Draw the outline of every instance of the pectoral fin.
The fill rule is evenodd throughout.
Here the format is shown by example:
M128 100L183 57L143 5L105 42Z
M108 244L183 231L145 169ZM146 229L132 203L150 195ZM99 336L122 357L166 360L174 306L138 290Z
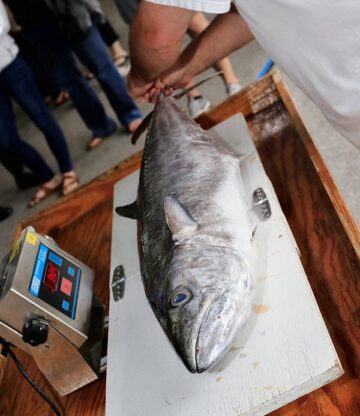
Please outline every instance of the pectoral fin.
M135 220L139 218L138 212L137 205L136 201L131 204L125 206L117 207L115 209L116 213L121 216L128 218L135 219Z
M192 233L196 231L198 224L181 204L175 196L168 196L164 198L164 209L165 213L166 221L171 232L173 240L180 243L183 239L190 237Z

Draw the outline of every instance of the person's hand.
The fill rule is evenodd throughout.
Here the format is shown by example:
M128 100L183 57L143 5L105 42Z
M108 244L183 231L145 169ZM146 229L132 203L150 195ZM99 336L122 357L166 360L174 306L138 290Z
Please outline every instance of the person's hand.
M153 82L149 82L147 83L142 80L139 79L130 71L127 77L127 90L129 94L130 95L136 100L139 102L149 102L150 100L150 90L154 87L154 83Z
M172 95L174 88L168 86L159 79L158 79L150 89L148 93L150 103L156 103L157 100L160 94L161 93L162 93L166 96Z
M160 75L148 92L148 97L150 102L156 102L158 97L161 92L166 96L171 95L175 89L182 88L188 85L192 78L189 74L187 68L181 65L180 60L170 68Z

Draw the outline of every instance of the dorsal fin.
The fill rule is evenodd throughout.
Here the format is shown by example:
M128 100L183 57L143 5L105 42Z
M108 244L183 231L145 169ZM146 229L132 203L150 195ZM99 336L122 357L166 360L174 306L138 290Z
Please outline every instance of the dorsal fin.
M143 120L142 122L135 131L132 136L131 141L132 144L135 145L140 136L143 134L148 127L150 123L153 112L152 110Z
M139 216L138 214L137 203L136 201L128 205L119 207L116 207L115 210L117 214L124 217L133 219L137 220Z

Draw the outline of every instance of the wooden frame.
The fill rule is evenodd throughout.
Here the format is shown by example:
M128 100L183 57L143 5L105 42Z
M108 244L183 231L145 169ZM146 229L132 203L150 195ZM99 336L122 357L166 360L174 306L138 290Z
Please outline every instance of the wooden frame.
M276 191L301 253L303 265L346 374L336 381L276 411L273 415L335 415L357 415L360 408L360 309L359 305L360 253L360 232L323 161L306 130L278 74L274 73L238 93L196 120L206 129L240 111L244 114L263 163ZM61 247L94 269L96 273L95 292L108 304L113 185L138 167L142 156L139 152L71 195L58 201L53 205L18 225L15 231L15 238L23 228L30 224L40 233L49 234L57 240ZM36 382L49 393L66 415L103 415L105 407L105 377L62 399L58 399L48 386L31 358L18 350L17 355ZM5 415L35 414L40 416L49 414L49 407L31 388L18 372L11 361L7 360L0 391L0 414Z

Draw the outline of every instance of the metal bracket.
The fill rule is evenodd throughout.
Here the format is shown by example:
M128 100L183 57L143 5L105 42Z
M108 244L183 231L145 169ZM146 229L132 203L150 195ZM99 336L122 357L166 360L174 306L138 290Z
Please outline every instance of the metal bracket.
M114 269L112 282L111 285L114 301L116 302L123 298L125 289L125 273L124 268L121 264Z
M253 192L253 207L254 209L262 220L268 220L271 216L272 214L270 204L268 200L267 196L263 188L259 187Z

